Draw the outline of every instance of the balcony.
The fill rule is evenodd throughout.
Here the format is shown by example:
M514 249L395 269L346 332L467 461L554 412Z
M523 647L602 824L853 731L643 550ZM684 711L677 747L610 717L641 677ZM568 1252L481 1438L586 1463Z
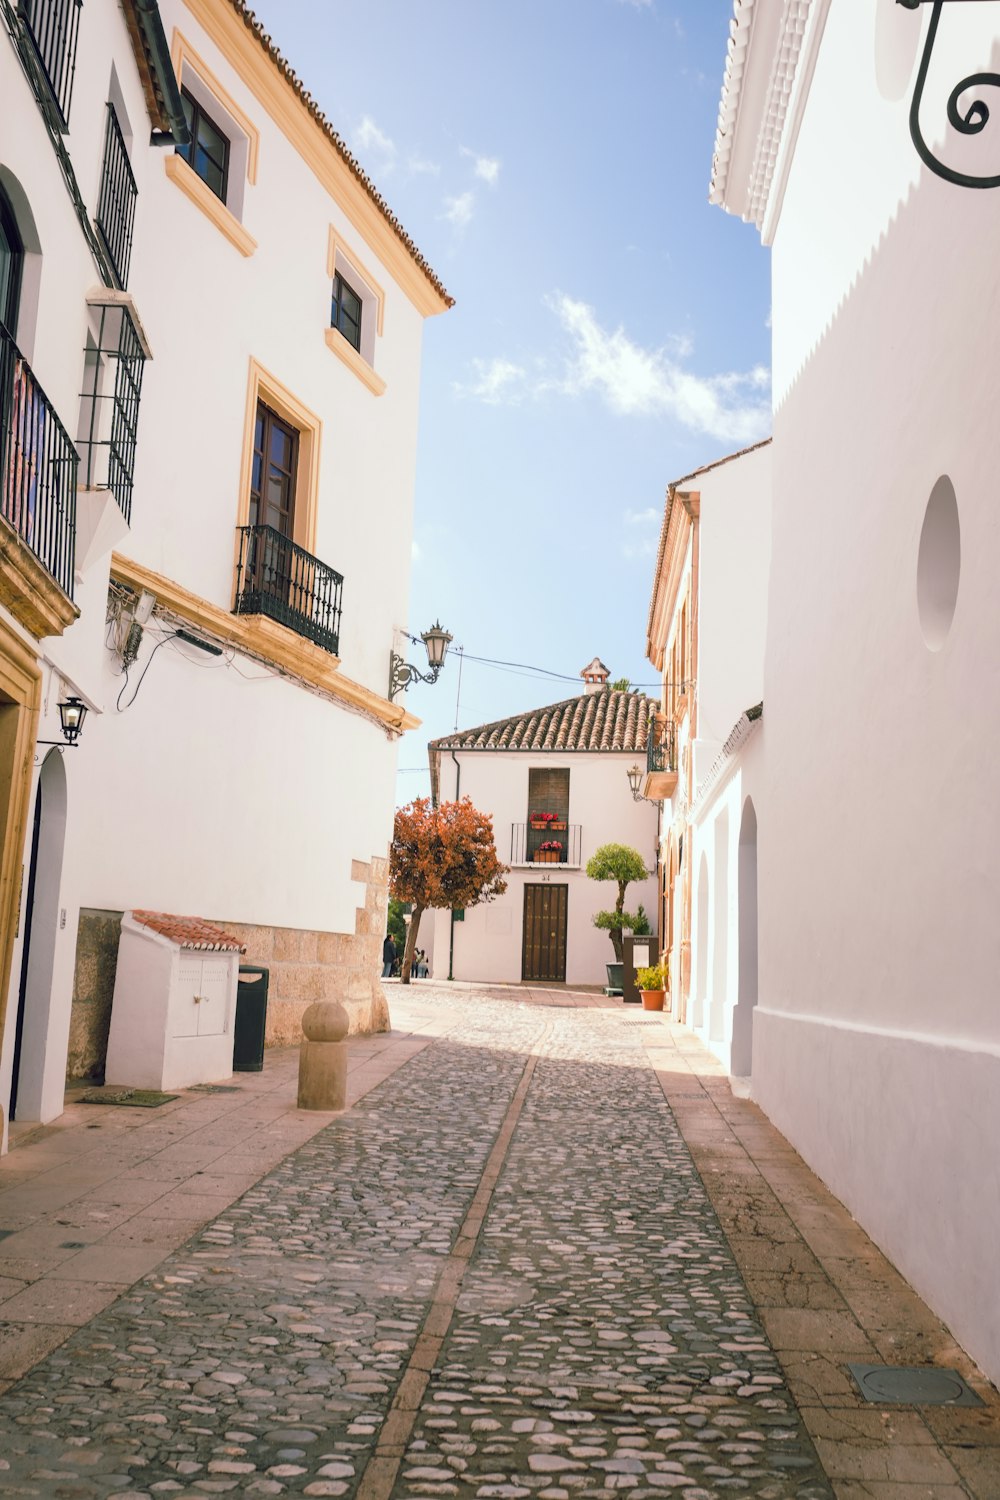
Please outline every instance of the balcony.
M6 329L0 323L0 513L70 601L73 594L76 523L77 450L29 366Z
M643 785L642 796L650 800L666 800L673 795L678 781L676 735L673 723L653 717L650 723L647 740L647 754L646 775Z
M114 106L109 102L107 106L107 116L102 176L96 224L114 268L120 288L126 289L132 245L137 187Z
M262 524L238 528L240 544L234 613L267 616L334 655L338 653L343 577L273 528Z
M31 49L51 96L52 107L46 111L54 117L54 122L61 131L67 131L75 70L80 14L83 0L19 0L18 11L31 45Z
M559 820L544 822L533 821L512 825L510 864L515 865L560 865L578 869L581 862L581 825L572 825Z

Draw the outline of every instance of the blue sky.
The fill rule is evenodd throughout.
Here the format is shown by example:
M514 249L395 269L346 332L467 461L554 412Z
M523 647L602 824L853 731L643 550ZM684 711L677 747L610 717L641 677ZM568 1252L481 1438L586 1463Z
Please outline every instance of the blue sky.
M597 653L617 675L653 682L643 646L655 548L667 482L769 432L769 264L755 231L708 205L707 192L732 0L325 0L258 0L257 15L365 167L458 303L452 311L425 324L410 629L418 635L437 615L472 656L539 666L572 677ZM575 685L464 661L458 723L472 725L572 695ZM454 728L458 663L452 654L437 686L410 689L407 704L425 723L401 744L399 801L427 790L425 741Z

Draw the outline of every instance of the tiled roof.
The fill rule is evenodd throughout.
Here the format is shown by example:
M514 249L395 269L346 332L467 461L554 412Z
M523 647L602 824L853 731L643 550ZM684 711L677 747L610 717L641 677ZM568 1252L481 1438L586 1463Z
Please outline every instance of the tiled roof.
M274 43L254 14L242 0L230 0L230 4L307 109L407 250L416 264L449 307L454 306L454 301L438 277L400 223L316 101Z
M569 752L645 752L649 715L660 708L658 702L639 692L626 692L602 689L504 719L458 732L431 742L429 750L499 750Z
M132 918L138 923L173 941L182 948L212 951L246 952L245 945L219 927L200 918L135 909L131 913Z

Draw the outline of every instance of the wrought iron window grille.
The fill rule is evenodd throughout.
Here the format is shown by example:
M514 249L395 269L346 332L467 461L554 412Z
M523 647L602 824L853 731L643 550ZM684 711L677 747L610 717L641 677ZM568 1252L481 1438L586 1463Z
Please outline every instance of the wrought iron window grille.
M73 597L76 524L76 495L78 456L75 446L19 349L5 327L0 323L0 513L31 550L69 598Z
M273 527L259 524L238 528L239 546L234 614L264 615L284 625L334 655L338 654L342 601L343 577Z
M121 289L127 287L134 226L135 208L138 191L129 159L127 148L113 103L108 102L102 176L96 224L113 265Z
M130 524L139 411L144 364L149 352L126 299L91 304L91 327L84 355L84 373L78 442L84 465L84 483L87 488L111 490L126 521Z
M924 137L920 122L920 114L929 68L937 37L943 6L962 3L988 3L988 0L895 0L908 10L918 10L922 4L932 4L932 11L910 107L909 122L910 134L918 154L927 167L941 178L957 186L982 189L1000 187L1000 174L978 175L957 171L938 158ZM962 78L952 90L947 101L947 117L949 125L959 134L968 137L980 134L990 121L990 107L978 92L984 88L1000 88L1000 72L981 71ZM975 90L977 96L963 104L963 96Z
M17 0L17 11L30 42L33 55L46 85L51 99L53 121L61 132L67 131L75 72L80 15L83 0Z
M512 865L553 863L574 867L581 866L582 826L557 820L556 824L543 828L534 827L531 822L511 825L511 848L510 861Z

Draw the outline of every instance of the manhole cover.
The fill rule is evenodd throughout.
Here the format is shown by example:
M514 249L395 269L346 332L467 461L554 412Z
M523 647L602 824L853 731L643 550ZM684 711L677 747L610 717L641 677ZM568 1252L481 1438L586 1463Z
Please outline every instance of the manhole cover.
M188 1092L200 1092L208 1094L224 1094L238 1092L242 1090L237 1086L229 1086L217 1084L201 1084L188 1087Z
M80 1102L91 1104L154 1108L176 1099L179 1095L153 1090L102 1087L89 1091L81 1096Z
M849 1364L847 1368L857 1383L865 1399L875 1404L892 1403L916 1405L982 1406L983 1402L970 1388L956 1370L931 1367L891 1367L862 1364Z

